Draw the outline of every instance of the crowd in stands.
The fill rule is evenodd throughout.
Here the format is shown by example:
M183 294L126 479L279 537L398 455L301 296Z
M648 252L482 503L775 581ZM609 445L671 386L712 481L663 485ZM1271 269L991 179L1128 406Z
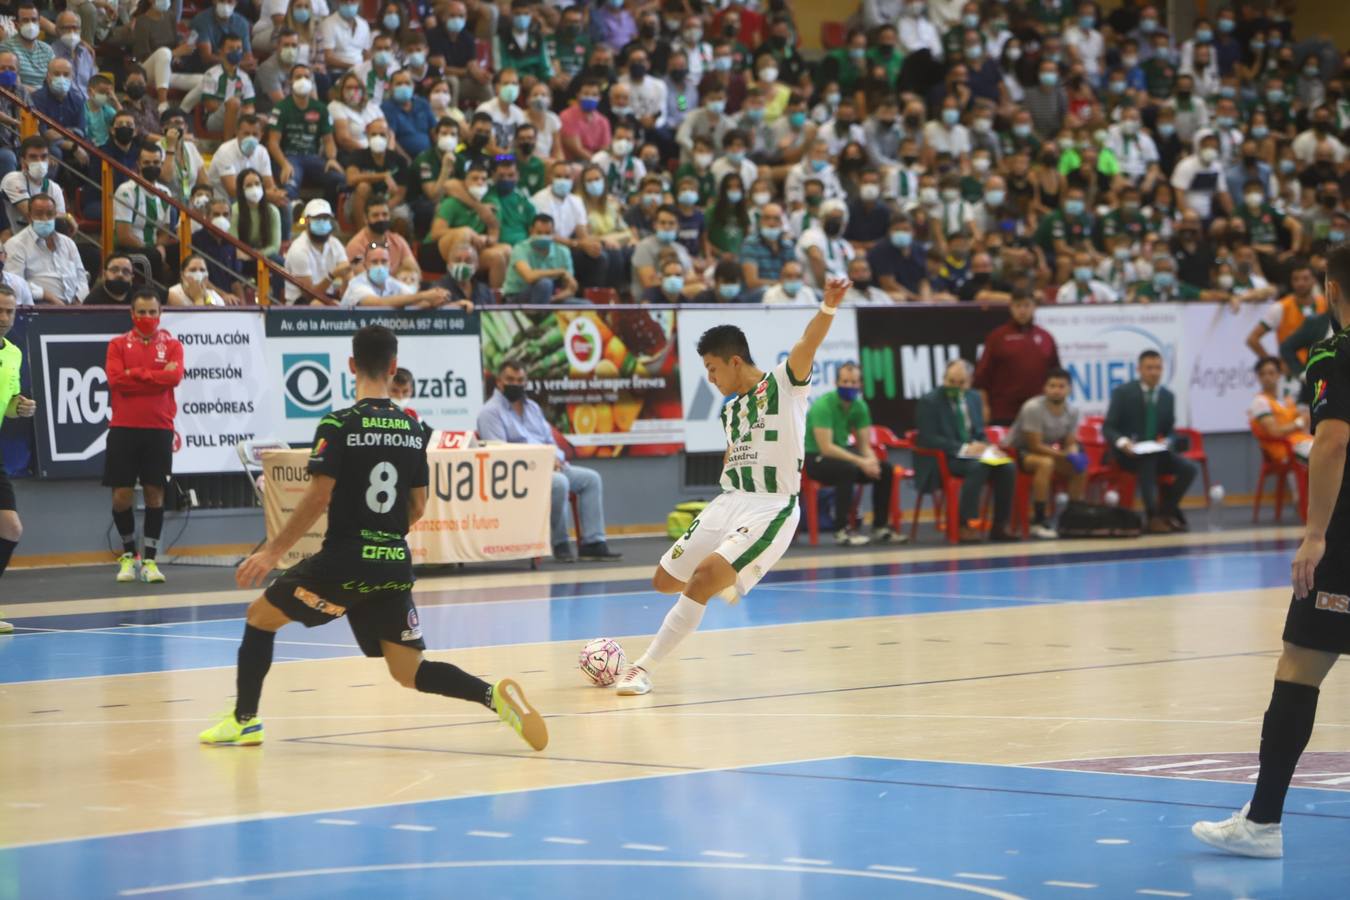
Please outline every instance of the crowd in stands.
M849 303L1006 302L1019 293L1058 303L1291 300L1272 326L1286 338L1313 312L1326 247L1348 236L1349 56L1327 38L1293 33L1293 0L1223 4L1175 31L1164 7L1129 0L1106 15L1095 3L1060 0L863 0L837 46L806 54L791 3L780 0L603 0L597 3L527 0L219 0L197 9L179 0L82 0L63 9L14 0L0 9L0 181L9 257L38 303L126 302L114 262L70 241L80 227L96 234L100 196L75 174L95 175L100 158L52 128L21 142L15 101L37 110L242 242L283 265L310 293L287 284L283 301L418 308L489 302L572 302L601 294L644 303L813 301L829 276L851 277ZM207 267L180 264L173 207L122 172L115 173L115 246L175 304L251 302L238 279L248 255L194 221L193 247Z

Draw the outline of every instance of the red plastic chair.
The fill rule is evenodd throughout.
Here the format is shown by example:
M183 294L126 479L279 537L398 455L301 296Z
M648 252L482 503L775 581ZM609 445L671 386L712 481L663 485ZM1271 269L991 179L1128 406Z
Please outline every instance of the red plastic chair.
M952 475L948 466L945 453L940 450L922 447L917 444L917 430L912 430L906 433L905 441L914 457L924 456L935 459L939 474L936 490L919 489L911 529L911 541L916 540L924 496L931 497L938 531L945 532L949 544L957 544L960 540L960 523L959 500L961 479Z
M991 426L986 427L986 435L988 442L1002 448L1011 459L1016 473L1011 526L1014 532L1020 531L1024 539L1030 536L1032 476L1024 470L1020 463L1020 455L1016 449L1004 446L1010 432L1008 426ZM988 521L991 517L986 513L983 517Z
M801 501L803 505L810 546L819 546L819 492L823 485L807 475L803 469L801 476ZM894 463L889 510L889 527L897 531L901 529L903 516L901 504L900 485L904 479L913 477L913 470ZM887 461L889 449L908 449L908 445L897 437L888 427L872 425L871 433L873 449L879 460ZM862 497L862 485L855 488L850 517L850 526L857 526L857 510Z
M1114 460L1106 461L1107 446L1103 432L1104 416L1086 416L1079 427L1078 440L1089 460L1086 483L1089 493L1095 487L1102 489L1103 494L1108 490L1115 490L1118 494L1120 508L1129 509L1133 507L1136 488L1136 479L1133 473L1124 470Z
M822 48L827 51L844 46L847 39L847 27L845 22L839 21L823 21L820 27L820 36Z
M1179 437L1186 437L1189 442L1188 449L1181 454L1182 457L1196 463L1201 470L1205 492L1204 499L1207 507L1210 503L1210 491L1211 485L1208 467L1208 461L1202 433L1192 428L1176 428L1174 433Z
M1270 439L1260 432L1257 422L1253 421L1250 426L1261 453L1262 461L1253 502L1252 522L1258 522L1267 479L1272 477L1276 479L1274 502L1274 522L1281 522L1289 475L1294 477L1297 493L1297 508L1301 519L1306 522L1307 514L1308 472L1306 464L1296 456L1288 439ZM1282 460L1272 454L1273 445L1283 445L1286 451Z
M610 287L591 287L583 289L583 297L587 302L598 305L608 305L617 304L619 300L618 290Z

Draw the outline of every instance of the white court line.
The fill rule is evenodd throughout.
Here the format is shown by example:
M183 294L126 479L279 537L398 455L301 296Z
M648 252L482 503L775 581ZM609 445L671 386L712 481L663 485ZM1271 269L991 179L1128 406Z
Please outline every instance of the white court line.
M787 857L782 860L783 863L794 865L828 866L833 863L828 860L794 857Z
M1229 762L1229 760L1207 758L1198 760L1141 766L1126 767L1124 771L1137 772L1148 772L1166 770L1173 770L1202 765L1206 765Z
M877 864L868 866L868 870L899 873L913 873L919 870L913 867L890 866Z
M542 840L547 843L559 844L577 846L587 845L589 841L584 839L560 837L546 837Z
M847 589L847 594L854 595L961 600L996 601L1030 604L1054 604L1084 602L1079 600L1056 598L1023 598L1006 595L995 595L930 592L926 591L914 592L901 589L893 591L853 589ZM780 591L804 593L818 593L814 589L796 586L761 585L761 590L772 588Z
M1131 843L1129 839L1113 838L1102 838L1096 840L1096 844L1103 845L1113 846L1120 845L1127 845Z
M357 821L348 819L325 818L316 820L316 824L335 826L355 826L359 824Z
M991 881L1001 881L1006 880L1006 876L995 875L991 874L959 872L954 874L954 877L976 880Z
M32 637L59 634L103 635L168 639L173 638L239 643L240 637L221 637L191 634L144 632L129 630L133 628L146 627L137 625L124 627L114 626L96 629L32 629L32 633L24 636ZM360 649L357 644L343 644L277 640L273 642L280 645L326 647L345 649ZM181 623L166 623L166 627L171 624Z
M1075 889L1095 889L1099 885L1092 883L1088 883L1052 880L1047 880L1042 883L1047 886Z
M1025 900L1022 896L991 888L931 878L877 871L726 862L633 860L485 860L388 864L310 869L216 878L208 880L121 890L119 896L135 896L179 892L193 889L315 877L426 870L519 867L669 868L674 869L807 873L920 884L959 891L1000 900Z
M669 848L661 845L654 845L638 843L626 843L621 845L621 849L629 850L655 852L665 852Z
M397 830L413 832L435 832L437 828L432 826L409 824L396 824L391 826L392 829Z
M467 836L497 839L507 839L512 837L512 833L494 831L472 830L465 833Z
M704 850L700 855L713 858L734 859L746 859L748 854L736 852L713 850Z
M1218 772L1223 772L1240 771L1252 769L1259 769L1259 765L1251 765L1249 766L1230 766L1213 768L1197 769L1199 770L1189 769L1183 772L1179 772L1176 774L1187 775L1207 774Z
M1139 895L1179 898L1186 898L1192 895L1186 892L1161 890L1155 889L1139 889L1135 892Z

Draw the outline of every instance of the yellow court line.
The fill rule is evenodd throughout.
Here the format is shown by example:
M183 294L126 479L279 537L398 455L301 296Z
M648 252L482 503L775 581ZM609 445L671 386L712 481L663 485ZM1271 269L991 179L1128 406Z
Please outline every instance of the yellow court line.
M892 545L876 550L790 554L775 566L775 571L796 571L845 565L855 566L1032 557L1066 553L1083 553L1173 546L1222 545L1302 536L1302 526L1260 526L1221 532L1195 532L1179 535L1148 536L1129 541L1111 540L1056 541L913 548ZM427 577L419 579L413 591L418 594L451 590L477 590L508 587L518 588L572 584L582 581L594 583L649 579L657 562L591 569L580 564L529 571L502 571L463 575ZM227 590L44 601L9 608L11 617L28 617L153 610L248 602L259 594L257 590Z

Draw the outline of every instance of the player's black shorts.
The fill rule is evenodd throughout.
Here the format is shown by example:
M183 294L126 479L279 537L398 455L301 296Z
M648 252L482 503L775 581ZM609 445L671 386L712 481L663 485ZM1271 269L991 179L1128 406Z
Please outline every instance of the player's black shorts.
M142 486L165 487L172 472L174 431L166 429L152 429L115 427L108 430L105 457L105 468L102 484L107 487L120 488L134 487L139 479Z
M1302 599L1292 598L1283 634L1283 640L1304 648L1340 654L1350 654L1350 568L1346 564L1324 560L1315 571L1313 591ZM1330 539L1327 544L1335 546Z
M11 481L2 465L0 465L0 511L17 511L16 498L15 492Z
M266 598L289 618L312 628L345 617L363 653L369 657L382 657L380 642L387 641L425 651L419 618L412 596L412 575L406 572L391 579L372 566L370 576L346 578L332 574L338 569L320 553L294 566L275 581L265 592Z

